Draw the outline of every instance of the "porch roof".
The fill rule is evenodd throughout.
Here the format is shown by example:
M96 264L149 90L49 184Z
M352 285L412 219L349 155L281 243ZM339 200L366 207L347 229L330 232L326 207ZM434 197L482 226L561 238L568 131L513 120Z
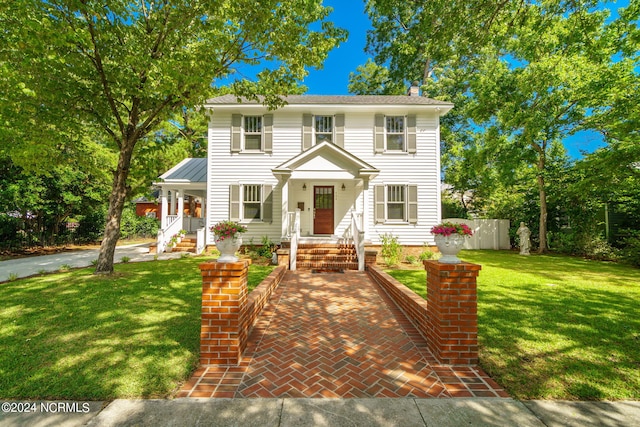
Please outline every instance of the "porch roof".
M166 183L206 183L207 179L207 158L186 158L158 178L162 179Z
M306 178L310 175L319 174L319 177L328 177L331 175L341 175L348 174L355 178L374 178L380 171L361 159L338 146L328 141L324 141L301 153L272 169L273 174L277 176L286 176L294 178ZM307 174L305 176L293 176L297 173L299 175Z

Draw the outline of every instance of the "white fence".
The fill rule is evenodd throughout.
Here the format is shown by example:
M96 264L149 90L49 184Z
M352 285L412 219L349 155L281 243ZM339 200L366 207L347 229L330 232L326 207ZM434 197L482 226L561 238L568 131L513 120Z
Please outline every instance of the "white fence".
M498 250L505 249L507 250L511 248L509 234L509 230L510 224L509 220L493 219L476 219L472 220L456 218L449 218L442 221L467 224L474 232L473 236L467 239L464 245L464 249L489 249Z

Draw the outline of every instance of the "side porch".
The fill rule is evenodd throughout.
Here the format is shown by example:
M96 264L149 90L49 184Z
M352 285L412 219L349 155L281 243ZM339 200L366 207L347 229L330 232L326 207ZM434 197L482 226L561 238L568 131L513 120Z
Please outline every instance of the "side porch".
M207 171L205 158L187 158L159 177L160 181L153 184L160 188L161 222L157 237L156 254L164 253L168 247L176 247L179 240L185 239L194 240L196 253L201 253L205 248L205 234L207 203Z

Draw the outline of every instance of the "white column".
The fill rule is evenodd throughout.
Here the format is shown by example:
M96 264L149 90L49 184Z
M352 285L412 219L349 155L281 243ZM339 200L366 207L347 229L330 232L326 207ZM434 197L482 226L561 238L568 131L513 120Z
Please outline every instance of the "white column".
M288 221L288 195L289 191L288 189L289 183L288 179L283 179L281 189L281 225L282 223L281 230L282 231L281 236L283 237L287 236L289 226Z
M168 206L167 195L167 191L164 187L161 190L161 229L165 229L167 225Z
M177 194L178 198L178 201L177 214L182 225L181 228L184 229L186 228L184 222L184 190L180 189Z
M175 204L176 200L175 195L175 190L171 190L169 200L170 207L169 210L169 215L175 215L176 209Z
M365 240L369 239L369 233L370 211L370 205L369 201L370 199L369 194L370 190L369 179L365 178L363 181L363 196L362 219L362 223L364 235Z

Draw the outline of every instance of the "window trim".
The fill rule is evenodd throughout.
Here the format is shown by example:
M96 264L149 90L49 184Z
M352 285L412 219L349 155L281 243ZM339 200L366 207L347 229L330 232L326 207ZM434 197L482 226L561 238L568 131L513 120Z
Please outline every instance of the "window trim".
M316 128L317 123L315 119L322 117L326 117L331 118L331 133L330 131L331 138L330 143L335 144L336 142L336 120L335 115L328 115L324 114L322 115L318 115L314 114L312 121L313 145L318 145L317 136L320 135L328 135L330 132L318 132Z
M264 214L264 184L256 183L240 183L240 190L240 220L243 222L263 222ZM245 218L245 203L251 203L254 204L259 203L260 214L260 218ZM259 190L259 202L252 201L248 202L245 200L246 192L247 187L257 187Z
M384 115L384 153L408 153L407 134L407 115ZM402 120L402 125L403 129L401 133L397 132L391 133L388 128L388 118L396 118L401 116ZM389 149L389 135L402 135L402 149Z
M273 184L266 182L254 182L237 182L229 184L229 220L247 223L254 222L273 223ZM254 219L244 218L244 197L245 187L251 185L260 186L261 196L261 215L260 219Z
M373 185L373 195L374 203L373 218L375 224L406 225L412 224L414 225L418 223L419 210L418 197L418 185L414 183L404 182L386 182ZM388 206L389 202L389 188L392 186L401 186L403 189L404 202L403 203L403 219L390 219Z
M386 117L395 117L402 116L397 114L392 116L377 112L374 116L374 154L404 155L409 154L417 154L417 118L415 114L404 114L404 148L402 151L398 150L388 150L388 135L386 123Z
M265 146L264 142L265 134L264 126L265 126L264 120L264 115L242 115L242 152L253 153L261 153L265 152ZM260 118L260 132L248 132L246 128L246 122L247 118ZM248 148L246 147L247 135L260 135L260 146L258 149Z
M384 186L384 207L385 207L384 211L385 217L384 216L385 223L395 223L404 224L408 223L408 184L404 183L386 183ZM398 205L402 203L402 219L389 218L389 205L390 203ZM402 196L404 200L401 202L393 201L389 201L389 192L392 187L397 187L402 189Z

